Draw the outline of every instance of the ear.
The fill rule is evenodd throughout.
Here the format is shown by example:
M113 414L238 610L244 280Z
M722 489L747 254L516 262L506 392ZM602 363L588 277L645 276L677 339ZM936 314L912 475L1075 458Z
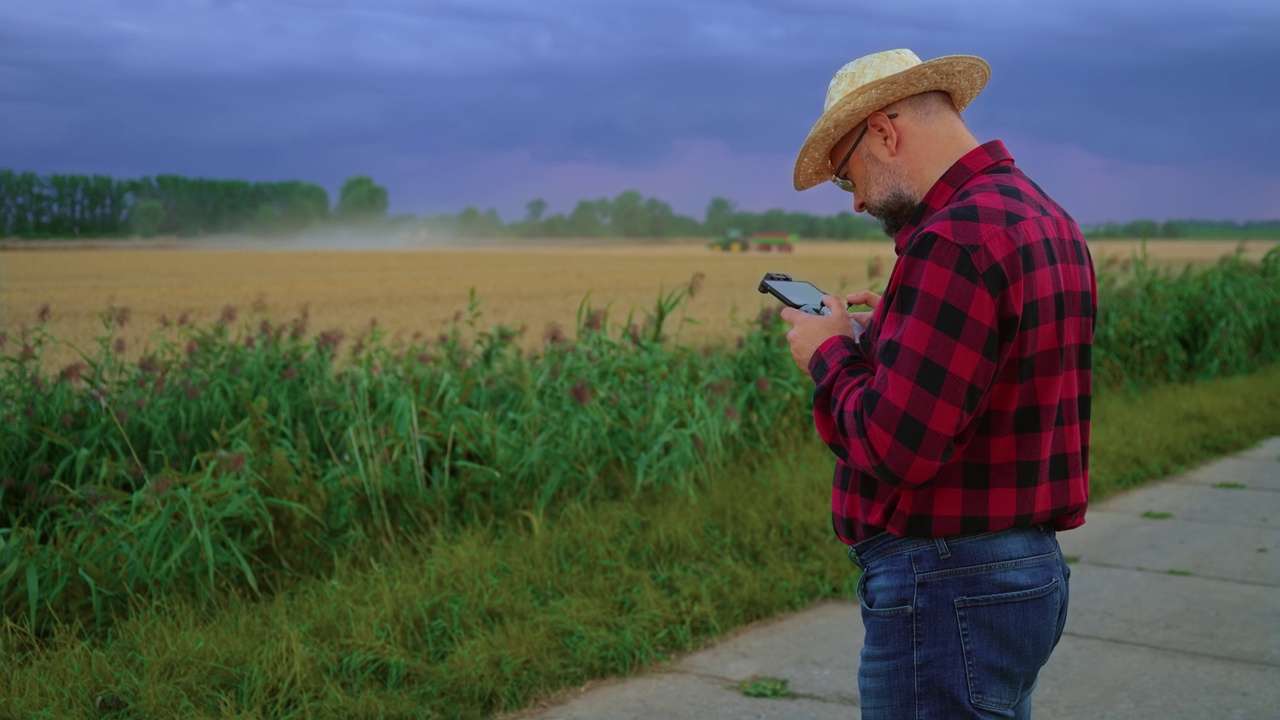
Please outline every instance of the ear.
M877 111L867 118L868 132L863 141L871 151L890 157L896 156L899 152L902 138L898 128L884 112Z

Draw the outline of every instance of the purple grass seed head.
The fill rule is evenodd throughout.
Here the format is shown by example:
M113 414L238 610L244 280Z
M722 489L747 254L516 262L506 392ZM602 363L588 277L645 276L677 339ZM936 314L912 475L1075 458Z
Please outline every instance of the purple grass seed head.
M694 298L700 293L706 276L704 272L699 271L694 274L691 279L688 286L688 294L690 298Z
M554 323L550 323L544 333L544 339L547 344L552 345L557 345L565 342L566 338L565 334L558 324Z
M570 389L570 395L580 406L584 406L590 402L593 394L590 386L586 380L580 380Z
M127 307L117 307L113 306L108 309L108 314L113 325L118 328L122 328L127 325L131 318L131 310Z
M60 371L59 376L60 381L70 382L74 383L82 380L82 373L88 366L83 362L78 361L70 364L65 367Z

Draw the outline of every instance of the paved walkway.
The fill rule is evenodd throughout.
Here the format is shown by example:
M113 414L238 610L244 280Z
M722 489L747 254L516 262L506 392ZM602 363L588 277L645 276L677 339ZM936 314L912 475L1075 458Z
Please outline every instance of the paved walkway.
M1066 555L1074 557L1069 617L1065 635L1043 673L1035 698L1035 716L1041 720L1158 718L1176 720L1280 718L1280 437L1254 448L1091 507L1085 527L1058 535ZM855 672L863 631L857 604L825 603L802 612L750 628L650 675L602 684L564 698L565 703L523 716L539 720L724 719L733 718L826 719L859 717ZM747 697L736 689L738 682L757 675L788 680L792 697L776 699Z

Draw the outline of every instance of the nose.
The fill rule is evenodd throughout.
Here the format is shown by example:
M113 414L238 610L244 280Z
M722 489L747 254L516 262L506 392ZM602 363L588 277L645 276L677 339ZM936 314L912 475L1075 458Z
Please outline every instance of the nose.
M866 211L867 205L865 198L861 192L855 189L853 201L853 208L855 213L862 213Z

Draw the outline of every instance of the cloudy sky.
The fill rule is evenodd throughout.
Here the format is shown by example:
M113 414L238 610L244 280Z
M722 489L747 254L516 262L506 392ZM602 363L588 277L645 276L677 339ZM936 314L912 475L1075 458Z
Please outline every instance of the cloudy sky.
M950 54L977 54L992 63L992 81L964 116L980 140L1003 139L1024 169L1084 223L1139 218L1280 219L1280 3L1275 0L920 0L876 3L834 0L0 0L0 168L135 176L174 173L192 176L318 182L335 195L344 177L364 172L389 189L393 212L456 212L466 205L496 208L507 221L521 217L528 199L545 197L552 211L568 212L576 201L634 190L666 200L679 212L702 218L709 198L724 195L750 211L778 207L828 214L848 208L849 196L826 186L797 194L790 185L795 154L820 112L828 80L841 65L867 52L908 47L925 59Z

